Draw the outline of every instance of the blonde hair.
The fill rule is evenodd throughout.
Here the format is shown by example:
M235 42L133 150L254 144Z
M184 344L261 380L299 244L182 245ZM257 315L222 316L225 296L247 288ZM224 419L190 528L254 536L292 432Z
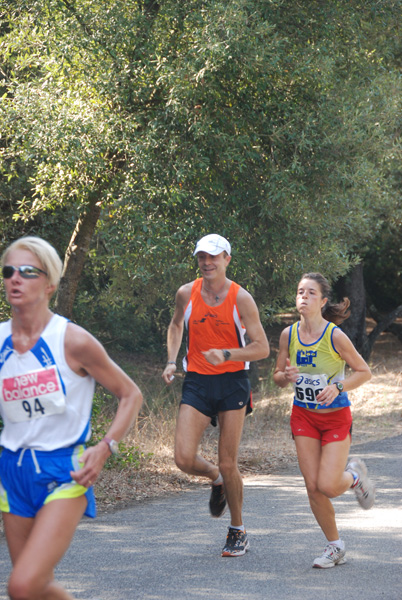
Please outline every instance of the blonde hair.
M44 271L46 271L50 285L56 288L58 287L62 273L63 264L59 256L53 246L49 243L41 238L33 236L26 236L16 240L7 247L1 258L1 266L3 267L7 262L7 258L10 252L16 250L26 250L30 252L38 258Z

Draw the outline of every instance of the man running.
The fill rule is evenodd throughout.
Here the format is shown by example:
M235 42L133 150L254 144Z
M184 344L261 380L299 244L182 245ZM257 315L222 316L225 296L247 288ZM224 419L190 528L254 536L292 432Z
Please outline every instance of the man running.
M212 517L219 517L224 513L227 503L232 518L222 556L243 556L250 546L242 518L243 485L238 466L238 451L246 412L251 412L250 384L247 372L250 362L269 357L269 344L261 323L257 306L251 295L236 283L226 277L226 270L231 260L231 246L227 239L217 234L209 234L199 240L194 251L202 277L180 287L176 295L175 311L168 329L167 341L168 359L162 377L168 385L172 383L183 335L183 326L186 326L187 340L186 355L183 360L183 366L186 373L176 427L175 460L178 467L188 474L206 477L211 480L212 488L209 506ZM218 451L218 466L208 461L198 454L199 443L206 427L218 417L220 431ZM245 337L246 331L249 342L246 346Z

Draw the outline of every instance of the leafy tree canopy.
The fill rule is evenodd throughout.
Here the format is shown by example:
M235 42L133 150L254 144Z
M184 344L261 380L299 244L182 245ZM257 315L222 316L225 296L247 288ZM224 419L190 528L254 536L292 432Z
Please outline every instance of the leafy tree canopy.
M121 328L133 335L128 315L146 316L158 332L167 322L175 288L196 274L190 255L197 237L214 230L230 238L234 250L230 274L254 293L266 320L292 299L295 285L303 270L320 270L333 279L346 273L385 228L391 211L399 211L396 175L400 163L401 59L399 1L308 2L284 0L143 1L84 0L3 1L0 50L3 65L1 86L4 92L0 105L2 205L22 231L33 230L52 240L63 255L78 216L98 205L100 211L86 269L81 278L76 312L100 320L107 313L112 328L121 315ZM6 225L3 240L15 235L15 225Z

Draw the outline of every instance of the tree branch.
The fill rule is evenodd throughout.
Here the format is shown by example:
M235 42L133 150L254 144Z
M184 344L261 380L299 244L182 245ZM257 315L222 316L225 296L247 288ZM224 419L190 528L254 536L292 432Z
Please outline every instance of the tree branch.
M385 330L388 331L394 335L402 342L402 325L397 324L392 321ZM372 303L369 307L369 312L371 316L377 323L381 323L384 317L377 309ZM398 311L400 307L398 307L392 312ZM400 316L400 312L394 319L394 320Z
M389 313L387 315L383 316L379 313L374 305L370 305L369 311L372 317L376 320L377 324L368 337L369 346L372 348L376 340L382 332L390 328L390 327L398 317L402 316L402 305L400 305L395 309Z

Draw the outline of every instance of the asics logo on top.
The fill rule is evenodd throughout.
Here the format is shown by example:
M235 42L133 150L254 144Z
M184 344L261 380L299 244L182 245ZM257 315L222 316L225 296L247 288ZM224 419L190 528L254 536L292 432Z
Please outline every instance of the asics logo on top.
M192 320L192 324L195 325L206 322L208 318L215 320L211 322L213 322L215 326L217 326L229 324L224 321L220 319L218 319L217 315L211 312L207 312L203 317L203 318L198 320L194 319Z

